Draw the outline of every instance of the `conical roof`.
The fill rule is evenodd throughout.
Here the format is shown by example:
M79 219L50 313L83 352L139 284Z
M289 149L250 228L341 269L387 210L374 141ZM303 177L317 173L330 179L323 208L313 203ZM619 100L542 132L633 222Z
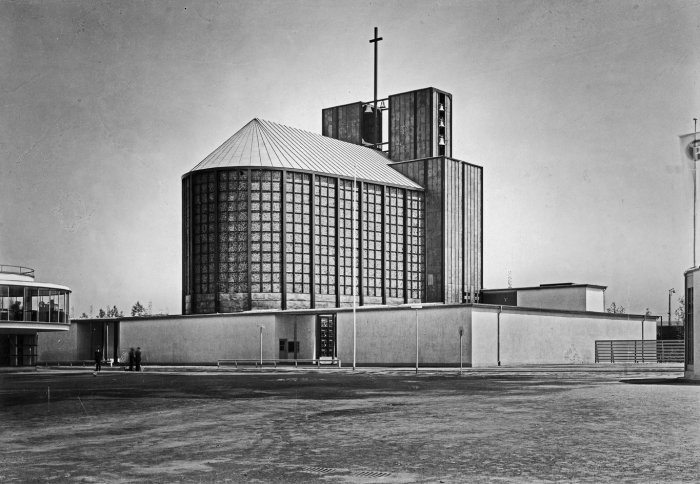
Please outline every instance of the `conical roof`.
M389 166L387 159L375 150L276 123L255 118L238 131L191 170L191 172L208 169L234 167L272 168L304 171L345 178L352 178L356 175L359 180L394 186L422 189L421 187Z

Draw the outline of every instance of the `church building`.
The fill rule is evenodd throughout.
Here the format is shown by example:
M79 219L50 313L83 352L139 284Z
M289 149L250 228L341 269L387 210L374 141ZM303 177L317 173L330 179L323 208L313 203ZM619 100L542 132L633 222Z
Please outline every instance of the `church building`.
M377 98L376 67L378 34L375 30L375 89L373 101L357 101L321 109L321 135L256 118L250 121L182 177L182 315L73 320L66 338L47 333L40 341L40 363L83 360L100 344L107 359L123 363L129 346L144 348L143 365L244 363L361 365L418 366L480 366L591 363L598 361L598 340L647 340L655 334L656 318L645 315L618 315L604 312L604 286L571 283L499 290L483 289L483 167L453 158L453 99L450 93L431 87Z
M266 309L307 309L434 302L449 303L477 302L483 281L483 215L482 167L452 158L452 95L437 89L428 88L390 96L380 102L357 102L322 110L322 136L255 118L182 177L183 223L182 314L207 314ZM387 119L388 141L382 142L382 120Z

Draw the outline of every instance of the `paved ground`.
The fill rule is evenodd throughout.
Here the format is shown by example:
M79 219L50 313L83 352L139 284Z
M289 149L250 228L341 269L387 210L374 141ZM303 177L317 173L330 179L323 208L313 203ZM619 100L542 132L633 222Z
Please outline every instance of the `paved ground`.
M460 377L455 370L423 370L417 375L409 370L380 369L261 370L151 368L142 373L106 371L96 377L86 369L0 374L0 482L350 482L354 483L459 482L700 482L700 386L681 382L677 368L606 367L508 368L465 371Z

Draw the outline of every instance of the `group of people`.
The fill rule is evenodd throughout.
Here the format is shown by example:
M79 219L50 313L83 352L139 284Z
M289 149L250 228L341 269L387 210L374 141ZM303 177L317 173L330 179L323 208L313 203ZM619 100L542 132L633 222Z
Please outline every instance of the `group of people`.
M141 372L141 348L137 347L135 351L133 347L129 350L129 366L127 371L134 371Z
M142 356L140 347L137 347L135 351L133 347L129 350L129 366L127 371L141 371L141 364ZM95 351L94 357L95 359L95 374L101 370L101 365L103 358L102 354L101 347L98 346Z

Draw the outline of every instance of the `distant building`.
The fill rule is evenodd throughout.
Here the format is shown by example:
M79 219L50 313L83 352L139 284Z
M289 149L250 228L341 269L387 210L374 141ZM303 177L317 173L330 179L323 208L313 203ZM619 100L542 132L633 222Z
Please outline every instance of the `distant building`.
M488 304L565 310L605 312L605 294L606 286L587 284L563 283L556 284L543 284L539 286L501 289L486 289L482 291L481 303Z
M38 337L39 332L58 331L68 331L70 327L69 307L70 289L64 286L48 283L36 282L33 269L20 266L0 265L0 366L31 366L36 365Z

